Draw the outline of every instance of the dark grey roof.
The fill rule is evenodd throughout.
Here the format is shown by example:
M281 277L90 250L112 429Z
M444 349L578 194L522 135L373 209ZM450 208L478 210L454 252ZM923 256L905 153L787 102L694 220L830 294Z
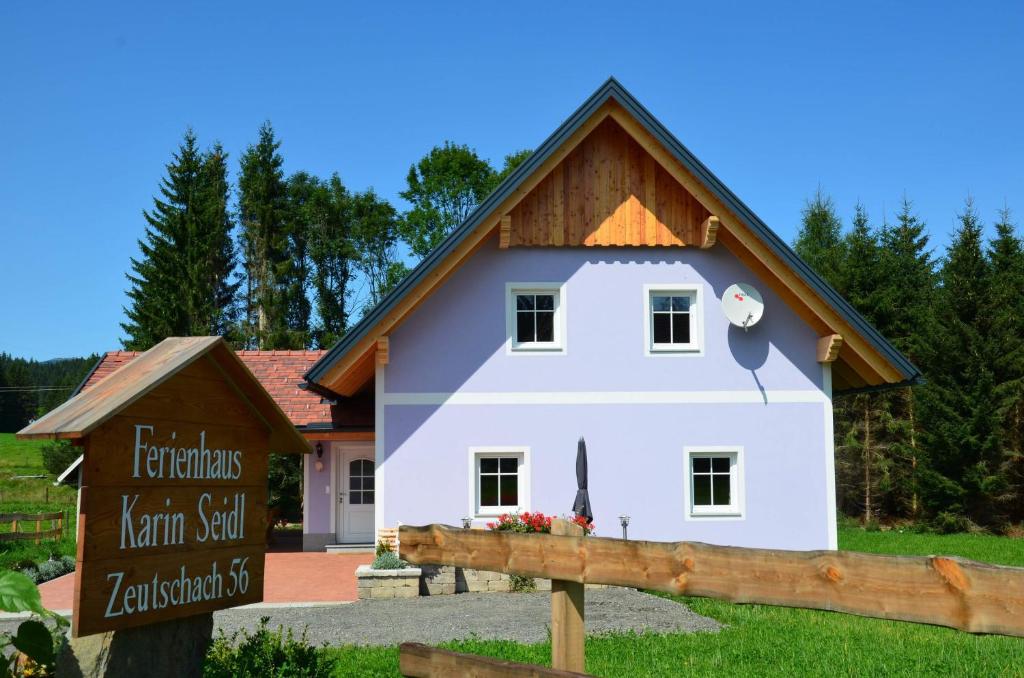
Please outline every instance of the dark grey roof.
M354 345L361 341L381 319L412 289L441 262L475 228L490 217L495 209L530 175L547 160L550 155L608 100L613 100L639 121L686 168L729 209L775 254L780 258L903 374L905 383L918 383L922 377L920 371L856 311L848 302L817 274L780 238L679 141L631 94L612 76L596 91L471 213L467 219L421 261L400 284L369 312L305 374L306 380L315 382Z

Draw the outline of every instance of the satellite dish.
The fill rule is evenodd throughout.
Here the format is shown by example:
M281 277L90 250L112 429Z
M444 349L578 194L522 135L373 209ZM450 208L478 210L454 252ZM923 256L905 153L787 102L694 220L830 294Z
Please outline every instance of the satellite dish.
M728 287L725 291L722 298L722 309L730 323L745 330L754 325L762 318L764 310L763 300L758 290L751 285L744 283L737 283Z

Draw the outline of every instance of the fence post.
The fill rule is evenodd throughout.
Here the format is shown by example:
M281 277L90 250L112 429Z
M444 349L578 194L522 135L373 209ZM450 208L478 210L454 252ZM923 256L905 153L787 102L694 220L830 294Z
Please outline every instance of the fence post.
M580 672L585 672L584 627L584 584L568 581L553 579L551 583L551 616L552 668ZM550 534L562 536L584 536L583 528L579 526L562 519L553 519Z

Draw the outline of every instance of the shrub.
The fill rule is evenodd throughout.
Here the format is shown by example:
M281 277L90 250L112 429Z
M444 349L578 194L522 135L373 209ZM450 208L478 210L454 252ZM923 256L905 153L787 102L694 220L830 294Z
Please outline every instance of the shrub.
M0 610L7 612L30 612L32 616L20 624L14 633L0 632L0 676L53 676L56 657L65 639L64 630L68 624L66 619L47 610L42 605L38 589L32 581L21 573L10 571L0 571Z
M377 556L371 566L374 569L388 570L401 569L408 567L408 563L402 560L393 552L387 551Z
M23 568L21 572L30 578L34 583L39 584L64 575L74 571L76 563L74 558L70 556L62 556L52 555L49 560Z
M510 592L535 592L537 587L536 582L533 578L512 574L514 575L509 575L510 579L509 584L509 588Z
M379 539L376 545L375 556L378 557L385 553L392 553L393 549L392 545L387 541L383 539Z
M251 634L247 631L237 632L228 637L222 631L209 649L205 661L203 675L209 678L252 678L268 676L306 677L310 678L331 675L331 663L321 649L313 646L307 640L305 631L296 639L290 629L284 633L280 627L275 631L268 628L269 617L263 617L256 631Z
M70 464L80 455L80 451L66 440L56 440L58 441L49 442L41 446L42 463L47 472L55 476L58 476L65 471Z
M975 527L971 521L962 515L946 511L942 511L936 515L931 524L937 533L944 534L949 534L961 532L969 532Z

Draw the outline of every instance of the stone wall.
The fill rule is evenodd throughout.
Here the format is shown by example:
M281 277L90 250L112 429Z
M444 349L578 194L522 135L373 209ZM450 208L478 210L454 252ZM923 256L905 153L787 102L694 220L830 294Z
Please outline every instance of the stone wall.
M381 570L373 569L368 565L361 565L356 569L358 595L359 599L413 598L420 596L420 581L422 572L420 568L407 568L396 570Z
M508 575L501 573L449 566L422 566L419 587L419 595L444 595L469 592L508 592L510 579ZM536 579L537 590L547 591L551 589L550 579Z

